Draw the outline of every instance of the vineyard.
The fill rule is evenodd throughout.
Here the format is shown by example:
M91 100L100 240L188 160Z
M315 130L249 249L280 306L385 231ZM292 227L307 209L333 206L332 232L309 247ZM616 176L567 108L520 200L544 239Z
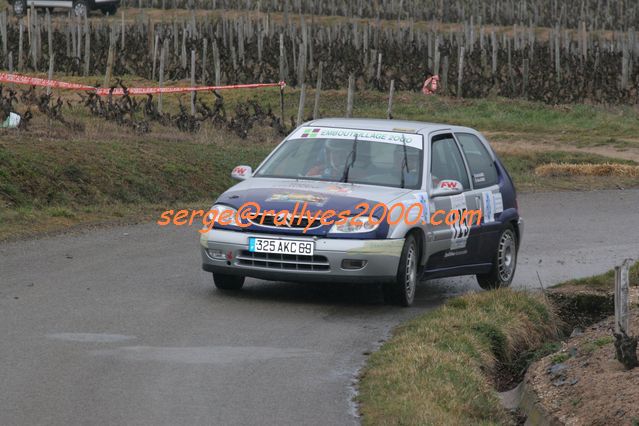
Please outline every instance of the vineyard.
M490 97L520 98L554 104L586 102L612 104L636 104L639 100L639 38L634 28L639 22L639 6L633 1L583 1L531 0L526 2L473 0L446 2L439 0L324 1L126 0L128 7L113 17L78 19L64 13L32 9L20 20L7 11L0 12L0 65L11 72L38 73L88 77L105 87L124 85L118 78L126 75L141 77L159 86L178 81L210 85L284 81L290 86L302 88L396 91L419 91L426 71L441 75L440 95L477 98ZM220 96L214 107L194 100L190 110L183 106L175 117L163 112L161 102L150 97L142 101L129 98L105 101L95 96L82 101L93 114L120 121L141 132L149 122L176 123L181 130L196 131L201 120L237 127L223 112ZM284 118L255 103L241 106L236 112L239 120L249 117L269 123L285 133ZM52 104L45 113L59 117L62 101L42 103L38 100L27 104ZM144 124L126 116L144 117ZM3 102L5 106L12 103L9 94Z
M473 17L479 22L490 25L507 26L530 22L532 26L552 27L558 24L567 28L577 28L583 21L590 29L601 30L619 30L639 25L639 6L634 0L527 0L523 1L507 0L376 0L372 1L358 0L353 1L345 0L252 0L123 0L124 4L130 7L147 7L165 9L196 9L223 10L234 9L317 15L383 19L392 20L436 21L450 23L465 22Z
M83 108L92 116L116 123L121 126L127 127L138 133L149 133L152 122L165 126L173 126L184 132L194 133L199 130L203 122L209 122L217 129L223 129L235 133L238 137L245 139L250 129L256 125L273 127L281 136L288 133L287 127L270 109L266 110L258 103L252 100L235 105L233 118L227 115L223 97L216 93L214 106L209 105L204 101L195 97L194 101L195 113L191 113L181 102L178 113L160 112L151 95L141 100L128 95L126 86L120 80L117 85L126 92L122 97L109 96L102 97L92 93L81 96L80 102L65 101L69 108ZM71 129L77 131L84 130L82 123L65 117L62 111L65 104L59 96L56 101L51 94L38 93L34 87L18 92L0 86L0 111L6 115L18 106L26 107L19 126L22 130L28 130L34 111L41 113L51 120L59 122Z

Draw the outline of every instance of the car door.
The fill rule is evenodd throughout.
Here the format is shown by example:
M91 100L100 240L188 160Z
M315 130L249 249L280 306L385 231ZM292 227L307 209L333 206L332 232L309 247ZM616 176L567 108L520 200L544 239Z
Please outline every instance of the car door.
M474 259L479 248L478 231L471 232L471 228L458 220L452 224L446 224L446 216L453 210L457 211L457 217L461 218L464 212L477 209L478 203L477 195L473 191L467 167L458 144L452 132L445 132L431 136L430 147L430 170L428 182L432 205L429 238L429 260L427 266L429 270L465 265ZM442 183L457 181L462 185L460 194L433 196ZM450 218L455 219L454 213Z
M465 132L457 132L456 136L468 165L471 175L471 180L480 201L480 207L482 211L482 221L480 229L480 245L478 256L481 262L491 262L494 255L499 234L503 226L500 220L500 216L503 211L503 201L499 181L499 174L493 158L488 149L476 134Z

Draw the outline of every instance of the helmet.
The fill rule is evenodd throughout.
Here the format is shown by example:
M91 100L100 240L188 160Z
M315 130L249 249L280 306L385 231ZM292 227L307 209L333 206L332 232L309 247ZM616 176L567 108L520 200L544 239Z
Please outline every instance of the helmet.
M333 139L329 139L325 145L325 151L326 159L329 165L334 169L338 169L343 167L345 161L349 151L352 145L350 147L347 140Z

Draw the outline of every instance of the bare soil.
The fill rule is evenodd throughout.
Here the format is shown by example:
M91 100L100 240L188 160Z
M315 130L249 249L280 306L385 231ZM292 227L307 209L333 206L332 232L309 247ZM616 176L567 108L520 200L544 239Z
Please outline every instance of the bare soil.
M560 351L545 357L531 366L526 375L526 383L537 395L544 410L561 423L568 425L639 425L639 368L628 371L615 359L614 339L612 333L614 329L614 316L608 318L586 329L583 333L575 332L573 337L564 342ZM639 334L639 309L636 304L636 292L634 292L634 308L631 312L630 334Z

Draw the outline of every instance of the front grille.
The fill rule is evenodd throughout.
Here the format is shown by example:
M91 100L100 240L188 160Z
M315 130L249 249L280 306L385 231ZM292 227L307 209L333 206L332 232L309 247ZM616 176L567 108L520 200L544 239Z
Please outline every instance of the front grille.
M252 252L244 250L235 258L239 265L245 266L258 267L279 270L306 271L330 271L330 265L326 257L317 255L310 256L304 255L296 255Z
M309 222L309 218L305 216L296 216L292 218L288 217L286 219L287 224L277 225L275 223L276 216L272 214L259 214L254 218L249 220L252 224L260 226L271 227L281 229L314 229L320 227L321 225L320 221L311 219ZM284 219L278 219L278 223L282 223Z

